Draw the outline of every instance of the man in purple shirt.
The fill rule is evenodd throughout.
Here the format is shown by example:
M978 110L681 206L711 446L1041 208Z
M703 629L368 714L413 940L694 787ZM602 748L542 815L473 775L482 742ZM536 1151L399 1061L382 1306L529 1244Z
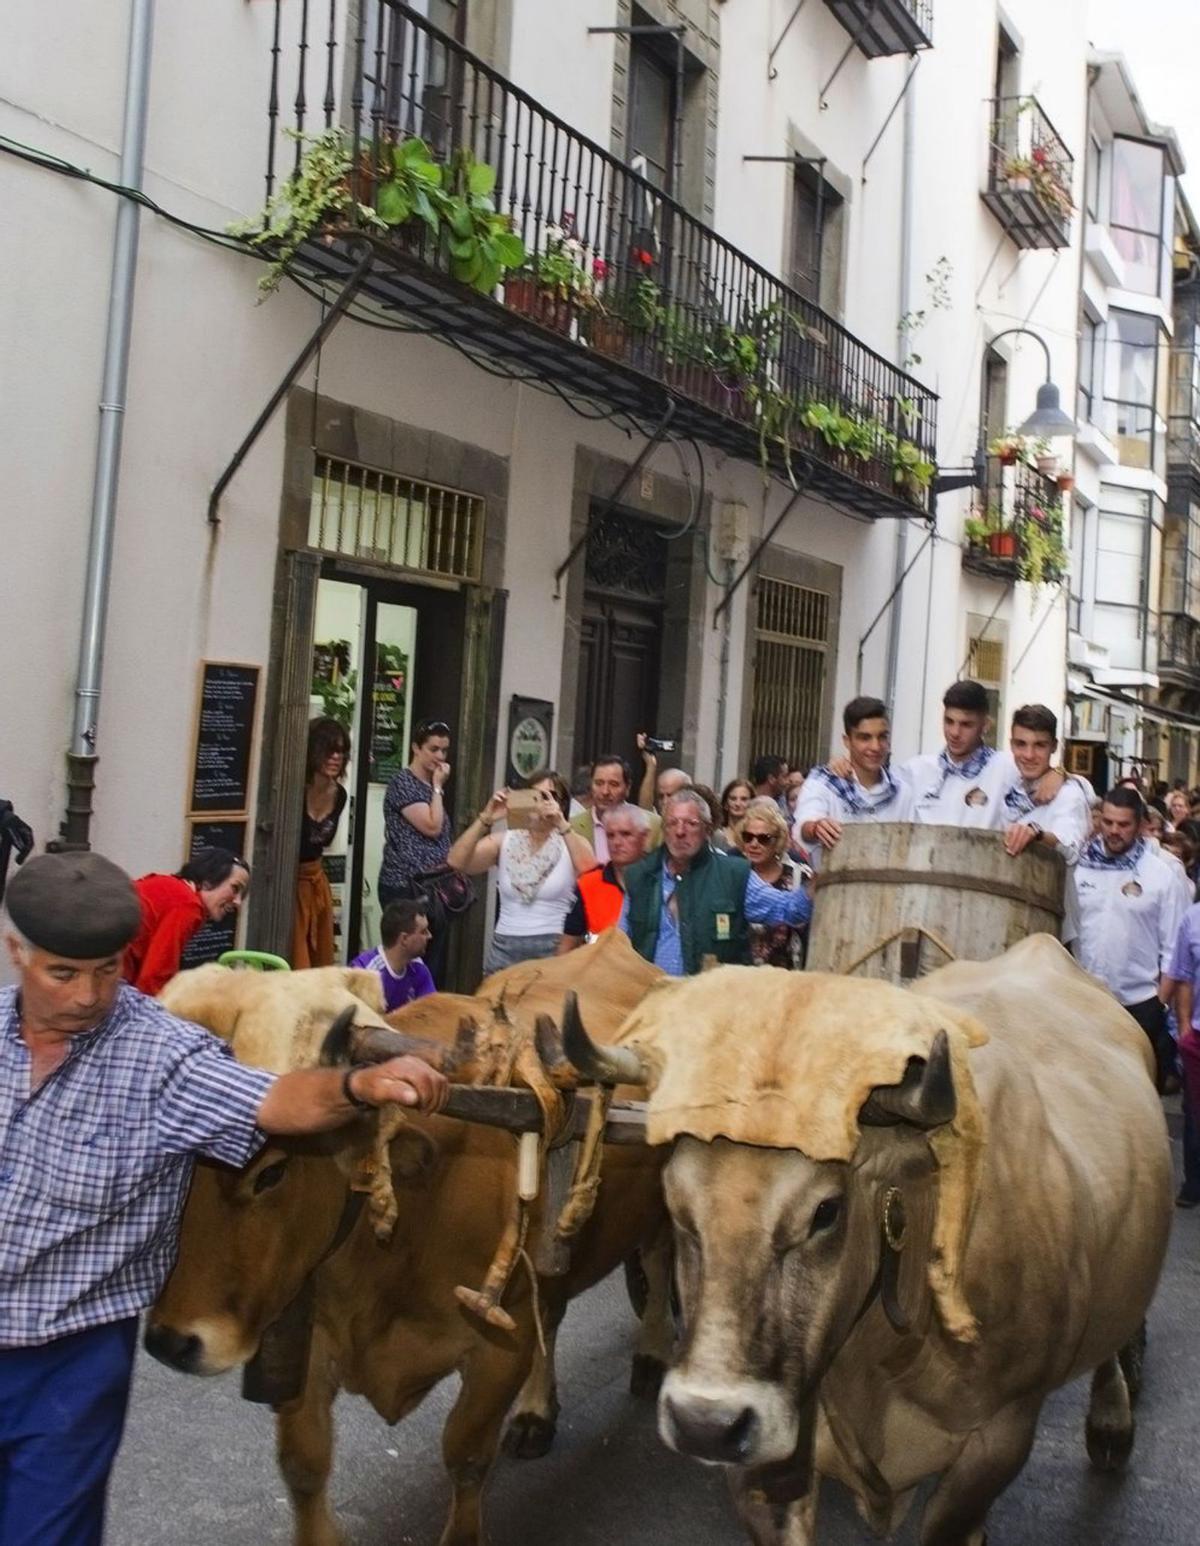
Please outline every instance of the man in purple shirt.
M382 943L378 949L361 952L350 964L354 967L377 971L382 981L386 1012L391 1013L413 1000L437 991L434 980L422 957L431 937L428 920L419 900L404 899L387 905L382 915L380 930Z
M1179 1207L1190 1208L1200 1205L1200 990L1200 903L1187 908L1180 925L1172 958L1162 986L1163 995L1172 994L1179 1033L1179 1048L1184 1077L1184 1140L1183 1145L1184 1181L1176 1200Z

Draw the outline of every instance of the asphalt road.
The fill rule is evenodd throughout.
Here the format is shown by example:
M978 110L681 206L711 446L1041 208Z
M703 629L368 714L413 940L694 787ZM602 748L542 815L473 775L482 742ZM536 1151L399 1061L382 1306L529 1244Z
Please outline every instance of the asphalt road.
M622 1285L611 1280L574 1305L560 1340L560 1392L564 1408L554 1453L539 1461L499 1460L487 1498L488 1546L737 1546L744 1541L719 1476L666 1450L656 1437L652 1409L626 1394L631 1317ZM1200 1213L1178 1213L1169 1265L1152 1313L1147 1368L1132 1464L1122 1477L1097 1476L1088 1468L1083 1441L1086 1384L1071 1386L1048 1402L1034 1452L1022 1475L992 1511L991 1546L1194 1546L1199 1537L1200 1489L1195 1457L1200 1416ZM204 1381L171 1373L142 1355L136 1375L130 1421L111 1492L108 1546L286 1546L291 1541L289 1504L274 1464L270 1413L241 1401L236 1377ZM447 1381L416 1414L390 1430L360 1398L343 1397L338 1406L334 1501L349 1546L436 1546L449 1494L439 1458L439 1432L454 1389ZM827 1485L822 1499L822 1546L858 1546L872 1539L841 1492ZM916 1542L914 1514L898 1540Z

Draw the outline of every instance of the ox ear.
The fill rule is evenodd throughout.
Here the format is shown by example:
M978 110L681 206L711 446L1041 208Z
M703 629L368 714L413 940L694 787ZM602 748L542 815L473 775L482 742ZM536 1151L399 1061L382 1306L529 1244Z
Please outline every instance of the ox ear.
M958 1109L947 1032L943 1029L936 1033L927 1058L910 1057L904 1077L899 1084L875 1087L859 1110L859 1122L865 1126L886 1126L904 1122L923 1129L930 1129L952 1121Z
M335 1018L326 1035L322 1044L319 1056L320 1066L333 1066L351 1062L351 1037L356 1015L355 1005L349 1005Z

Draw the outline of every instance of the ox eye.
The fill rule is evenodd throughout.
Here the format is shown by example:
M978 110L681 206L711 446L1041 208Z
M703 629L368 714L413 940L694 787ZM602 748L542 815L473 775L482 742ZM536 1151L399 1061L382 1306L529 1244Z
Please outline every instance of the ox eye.
M831 1197L823 1200L817 1207L814 1212L810 1228L810 1237L830 1229L840 1220L842 1209L842 1202L840 1198Z
M255 1178L253 1185L253 1195L258 1195L276 1186L283 1178L287 1165L287 1159L282 1159L262 1169Z

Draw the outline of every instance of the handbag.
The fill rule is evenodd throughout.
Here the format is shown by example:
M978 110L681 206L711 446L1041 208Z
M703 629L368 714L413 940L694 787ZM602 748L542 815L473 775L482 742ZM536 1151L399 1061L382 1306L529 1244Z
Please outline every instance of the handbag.
M429 896L435 899L446 916L453 917L465 914L476 901L476 892L469 878L449 865L442 865L433 870L413 875L410 882L414 896Z

